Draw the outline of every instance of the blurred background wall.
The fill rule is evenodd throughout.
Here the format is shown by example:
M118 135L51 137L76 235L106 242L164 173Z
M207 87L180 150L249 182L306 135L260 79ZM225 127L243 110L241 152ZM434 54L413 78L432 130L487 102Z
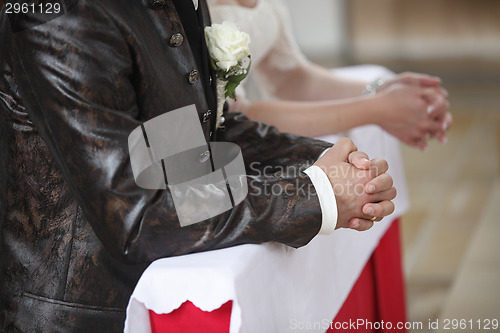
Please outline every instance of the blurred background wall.
M289 4L295 36L303 52L309 58L318 62L325 62L329 63L338 62L349 47L346 11L347 7L346 1L340 0L286 0Z
M499 67L500 51L500 0L423 0L417 1L383 0L372 1L360 0L287 0L291 10L296 37L304 53L313 61L332 66L360 63L390 64L397 69L409 67L425 67L439 70L448 74L458 69L468 76L471 71L464 64L475 62L476 67L471 74L483 74L487 77L500 73ZM490 72L493 67L495 72Z
M374 58L383 59L430 59L438 58L455 59L464 57L473 59L500 60L500 2L496 0L429 0L411 1L389 0L367 1L354 0L349 2L349 11L348 16L352 19L347 29L351 37L351 48L353 57L358 60Z
M490 320L500 320L500 215L497 208L500 203L499 159L500 145L500 0L424 0L414 1L392 0L287 0L291 11L294 32L302 50L310 60L328 67L372 63L383 65L396 72L411 70L440 76L449 95L454 122L448 134L448 143L443 145L431 140L428 150L424 152L401 145L410 193L411 208L402 218L402 234L409 320L424 322L449 319L468 320L485 324ZM485 330L477 325L461 331L480 332ZM428 328L417 332L435 332Z

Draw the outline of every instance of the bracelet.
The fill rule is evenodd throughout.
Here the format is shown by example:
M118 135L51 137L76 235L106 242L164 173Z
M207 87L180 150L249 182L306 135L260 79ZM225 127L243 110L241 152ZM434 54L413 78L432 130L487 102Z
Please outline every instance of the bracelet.
M375 80L366 85L366 86L363 92L363 95L372 95L376 94L378 90L385 82L385 81L379 78Z

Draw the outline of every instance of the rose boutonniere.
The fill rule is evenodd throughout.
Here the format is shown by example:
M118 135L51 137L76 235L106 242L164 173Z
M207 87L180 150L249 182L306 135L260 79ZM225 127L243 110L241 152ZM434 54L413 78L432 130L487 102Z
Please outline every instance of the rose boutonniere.
M237 29L236 26L229 22L224 22L221 24L214 24L208 27L204 30L212 67L216 70L217 109L217 115L216 128L221 127L221 120L224 102L227 97L235 99L235 89L243 79L247 76L251 61L249 45L250 39L248 34Z

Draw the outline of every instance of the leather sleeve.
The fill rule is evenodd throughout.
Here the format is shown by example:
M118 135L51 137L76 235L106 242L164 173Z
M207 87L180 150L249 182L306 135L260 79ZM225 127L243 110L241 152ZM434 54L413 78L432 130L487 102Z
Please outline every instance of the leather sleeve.
M242 149L247 168L249 193L245 200L233 209L208 220L185 227L180 226L169 190L148 190L140 188L135 184L128 153L127 138L131 131L145 121L143 111L139 106L140 92L134 84L135 68L133 51L128 40L131 36L124 36L114 20L97 2L83 6L81 1L79 7L52 21L36 25L36 17L29 17L30 28L13 32L11 39L16 80L26 108L34 124L47 145L80 204L86 218L105 247L119 260L132 263L149 262L158 258L231 246L239 244L274 241L297 247L307 244L320 231L321 215L318 198L310 193L312 182L303 174L293 174L279 167L293 166L298 167L312 163L328 144L312 140L278 133L274 128L250 121L241 115L228 116L226 132L221 135L221 140L238 143ZM289 194L274 195L269 188L287 189ZM267 172L260 172L268 165Z

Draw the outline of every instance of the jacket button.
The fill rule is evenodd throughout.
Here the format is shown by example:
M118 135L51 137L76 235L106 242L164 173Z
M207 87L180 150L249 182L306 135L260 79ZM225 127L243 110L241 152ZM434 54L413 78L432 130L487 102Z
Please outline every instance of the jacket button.
M203 114L203 122L207 122L209 117L212 113L211 110L209 110Z
M166 3L166 0L153 0L150 5L150 8L155 9L160 9L164 7Z
M208 150L200 154L199 159L200 163L203 163L207 161L210 157L210 153Z
M184 38L182 34L178 33L176 33L172 35L170 39L170 46L175 47L176 47L180 46L183 42Z
M191 71L188 77L189 83L191 84L195 84L198 80L199 76L199 72L195 69Z

